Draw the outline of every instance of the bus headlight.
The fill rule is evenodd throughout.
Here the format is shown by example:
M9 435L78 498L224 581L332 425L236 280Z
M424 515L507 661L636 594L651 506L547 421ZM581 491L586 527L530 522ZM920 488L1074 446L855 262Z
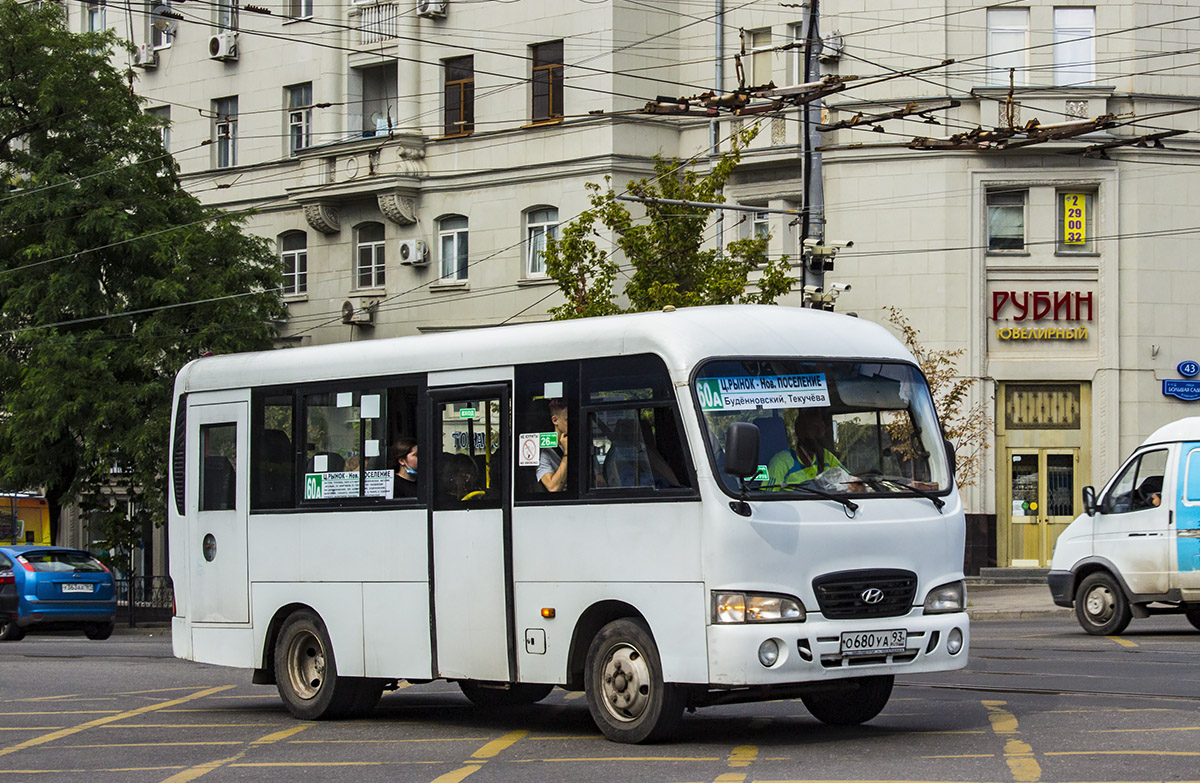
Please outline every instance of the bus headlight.
M733 592L714 592L713 597L713 622L722 624L762 622L803 622L806 618L806 611L799 599L790 596Z
M933 614L957 612L962 611L965 606L965 586L962 580L937 587L930 591L925 600L923 609L925 614Z

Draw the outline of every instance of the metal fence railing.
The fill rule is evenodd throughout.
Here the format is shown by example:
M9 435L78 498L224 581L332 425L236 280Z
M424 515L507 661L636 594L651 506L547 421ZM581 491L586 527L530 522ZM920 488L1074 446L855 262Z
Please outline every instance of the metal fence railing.
M128 620L130 625L134 625L138 621L164 621L170 619L173 609L173 586L169 576L144 576L117 580L115 584L118 609L118 621Z

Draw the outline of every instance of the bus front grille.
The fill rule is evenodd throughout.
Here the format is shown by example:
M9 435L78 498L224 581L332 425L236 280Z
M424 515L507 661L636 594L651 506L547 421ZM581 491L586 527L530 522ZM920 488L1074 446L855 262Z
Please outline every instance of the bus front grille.
M916 574L909 571L893 569L876 569L838 572L824 575L813 580L813 586L822 614L828 619L867 619L907 615L912 606L917 584Z

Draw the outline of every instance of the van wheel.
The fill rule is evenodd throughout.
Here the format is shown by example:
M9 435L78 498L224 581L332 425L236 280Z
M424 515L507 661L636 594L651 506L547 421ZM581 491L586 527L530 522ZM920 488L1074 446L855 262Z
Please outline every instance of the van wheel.
M1083 579L1075 595L1075 612L1079 623L1086 632L1093 635L1112 635L1121 633L1128 625L1132 616L1131 607L1120 586L1112 576L1105 572L1096 572Z
M24 630L18 626L15 620L0 621L0 642L19 641L24 638L25 634Z
M515 683L506 688L496 687L486 687L472 681L460 681L459 686L465 696L474 704L483 708L500 708L522 706L534 704L545 698L553 689L554 685Z
M640 743L666 739L678 728L687 695L679 685L664 682L659 653L651 633L642 621L633 619L620 619L605 625L590 643L585 662L585 689L589 710L595 723L609 740L624 743Z
M324 622L312 611L302 610L290 615L281 629L276 641L274 656L277 689L288 710L296 717L307 720L335 719L366 714L374 708L382 692L383 680L339 677L332 646Z
M894 675L881 675L871 677L855 678L849 682L857 684L856 688L802 695L801 699L808 710L815 718L828 725L843 726L859 725L877 716L887 704L893 688Z
M1200 629L1200 604L1192 604L1185 607L1185 616L1195 629Z
M86 636L89 640L104 640L109 638L112 634L115 628L115 621L109 621L111 622L94 624L85 627L84 632Z

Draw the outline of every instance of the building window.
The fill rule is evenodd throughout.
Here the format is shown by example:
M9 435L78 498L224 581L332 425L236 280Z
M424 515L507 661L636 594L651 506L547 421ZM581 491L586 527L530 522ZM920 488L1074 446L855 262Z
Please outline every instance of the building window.
M371 223L361 224L357 229L357 288L364 289L382 287L385 283L385 231L383 223Z
M358 78L361 89L361 128L363 137L385 136L398 126L397 107L397 70L394 63L379 66L357 69L355 74Z
M1056 195L1058 215L1057 243L1056 251L1060 253L1095 253L1093 206L1094 202L1094 194L1076 189L1059 190Z
M563 118L563 42L560 40L531 46L532 72L532 121L536 122Z
M988 241L987 248L989 252L1018 251L1025 251L1025 212L1026 190L994 190L987 193L987 219Z
M773 81L772 64L773 53L771 29L765 29L747 32L745 42L747 49L746 59L743 64L747 86L764 86Z
M1024 84L1028 50L1029 12L1027 8L992 8L987 11L987 83L992 86L1008 86L1010 77L1010 69L1016 69L1014 77L1015 84Z
M474 73L472 56L463 56L443 60L444 76L444 135L451 136L467 134L474 130Z
M311 146L312 105L313 99L311 82L287 88L288 100L288 126L289 152L294 155L299 151Z
M1090 86L1095 79L1095 8L1074 7L1074 8L1054 8L1054 84L1058 86L1075 85Z
M468 219L460 214L443 218L439 222L440 274L443 281L459 281L466 280L468 276Z
M232 96L212 101L213 125L213 140L215 152L215 168L225 168L237 166L237 126L238 100L237 96Z
M164 150L170 152L170 107L156 107L146 110L147 114L161 121L160 130L161 137Z
M284 295L295 295L307 293L307 238L305 232L287 232L279 239L280 253L284 276L283 291Z
M313 17L314 11L314 4L313 0L289 0L289 14L292 19L308 19Z
M166 18L165 13L171 11L171 0L150 0L148 3L149 13L147 17L147 22L149 29L149 37L152 48L157 49L165 48L171 45L173 37L170 26L161 27L153 23L156 19Z
M526 278L545 277L546 273L544 257L547 239L557 238L558 218L558 209L551 207L544 207L530 210L526 214L527 238Z
M102 2L87 2L84 8L83 25L83 32L88 33L95 33L102 32L107 29L105 4Z
M751 238L756 239L770 239L770 213L764 211L753 213L751 225Z
M238 28L238 7L235 0L216 0L215 6L216 24L219 31L236 31Z

